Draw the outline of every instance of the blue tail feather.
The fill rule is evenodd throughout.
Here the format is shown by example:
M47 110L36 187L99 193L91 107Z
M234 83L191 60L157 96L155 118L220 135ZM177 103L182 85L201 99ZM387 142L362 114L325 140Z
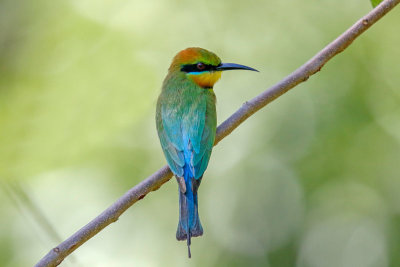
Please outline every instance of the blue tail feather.
M179 189L179 204L180 208L178 228L177 229L176 236L177 240L187 240L189 258L191 257L190 248L191 241L191 237L201 236L203 233L202 225L201 225L198 213L198 203L197 190L200 184L201 179L195 179L187 164L184 170L184 178L186 187L186 191L184 193Z

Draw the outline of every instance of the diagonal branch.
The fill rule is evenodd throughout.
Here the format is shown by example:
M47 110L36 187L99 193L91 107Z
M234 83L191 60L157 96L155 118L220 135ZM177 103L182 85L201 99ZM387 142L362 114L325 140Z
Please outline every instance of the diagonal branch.
M359 20L351 27L308 61L288 76L264 92L247 102L219 126L217 130L215 145L239 126L239 125L253 114L280 96L300 83L305 81L312 75L319 71L330 59L344 50L359 36L398 4L400 0L385 0L365 16ZM94 219L82 228L52 250L36 264L37 267L48 266L56 266L61 263L64 259L76 249L111 223L117 221L120 215L126 211L131 206L139 200L143 198L150 192L156 190L171 178L172 174L167 165L165 166L141 182L127 192L114 203Z

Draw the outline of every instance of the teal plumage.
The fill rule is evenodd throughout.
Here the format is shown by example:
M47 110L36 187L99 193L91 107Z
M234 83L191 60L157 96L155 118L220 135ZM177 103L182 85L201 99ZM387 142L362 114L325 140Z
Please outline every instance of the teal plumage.
M212 90L206 90L200 87L191 81L186 80L182 80L178 83L183 86L176 89L175 82L179 77L173 78L167 81L157 103L157 128L162 147L168 163L173 173L179 177L183 177L184 166L188 165L192 173L196 179L200 178L203 174L207 166L210 156L212 147L215 139L216 125L215 95Z
M221 71L231 69L246 69L255 70L245 66L230 63L222 64L220 59L213 53L201 48L188 48L177 54L173 60L163 84L161 93L158 99L156 114L156 125L161 145L168 164L171 170L177 178L179 186L180 211L179 222L176 236L178 240L187 240L189 254L190 258L190 249L191 237L203 235L203 231L198 214L198 202L197 191L204 173L208 165L213 145L215 140L217 119L216 114L216 98L212 88L221 76Z

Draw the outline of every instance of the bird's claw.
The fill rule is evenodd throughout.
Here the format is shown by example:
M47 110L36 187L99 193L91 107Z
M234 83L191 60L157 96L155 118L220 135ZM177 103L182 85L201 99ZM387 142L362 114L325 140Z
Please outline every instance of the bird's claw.
M180 190L183 194L186 192L186 186L185 181L183 177L176 177Z

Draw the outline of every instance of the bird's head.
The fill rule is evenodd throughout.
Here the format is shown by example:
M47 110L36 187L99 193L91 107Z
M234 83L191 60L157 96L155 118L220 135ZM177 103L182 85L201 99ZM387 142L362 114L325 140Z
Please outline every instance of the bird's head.
M220 79L222 71L228 70L241 69L245 70L258 71L254 69L246 66L233 63L222 63L219 57L213 53L205 49L195 47L191 47L181 51L175 56L169 69L169 73L177 72L181 72L194 82L201 87L206 88L212 88L216 82Z

